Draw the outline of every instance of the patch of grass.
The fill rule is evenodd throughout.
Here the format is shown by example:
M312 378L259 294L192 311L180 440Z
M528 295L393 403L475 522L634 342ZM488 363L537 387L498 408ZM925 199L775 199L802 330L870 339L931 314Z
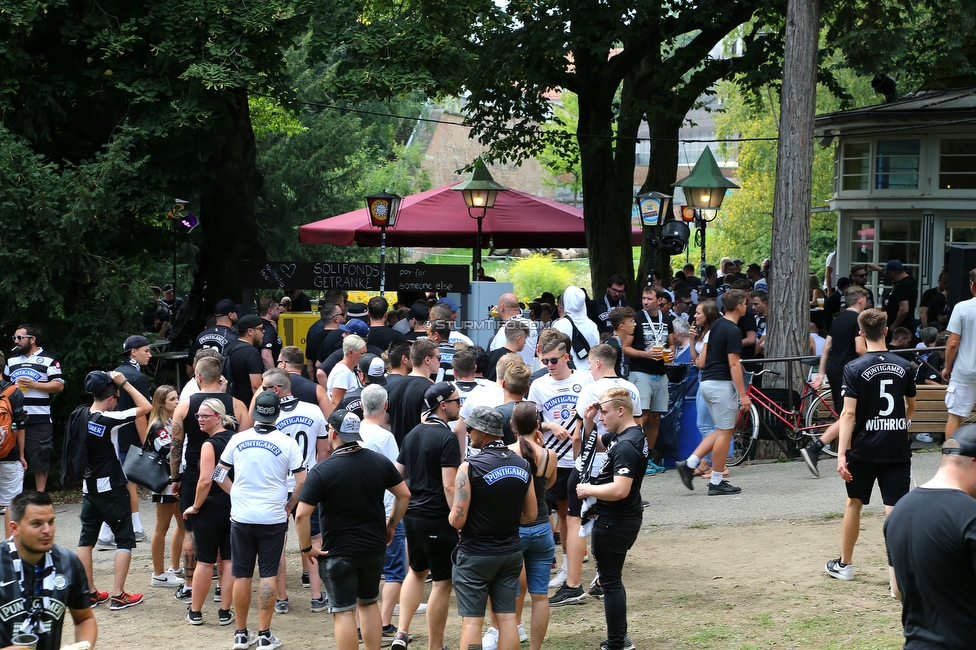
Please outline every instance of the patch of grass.
M687 639L694 644L705 644L728 640L732 635L732 630L729 626L722 624L710 624L699 630Z
M761 612L755 616L755 620L756 624L764 628L774 627L775 623L771 615L767 612Z
M834 519L843 518L843 512L835 511L829 511L823 515L823 519Z
M688 528L693 529L706 529L711 528L712 524L708 523L696 523L688 526Z

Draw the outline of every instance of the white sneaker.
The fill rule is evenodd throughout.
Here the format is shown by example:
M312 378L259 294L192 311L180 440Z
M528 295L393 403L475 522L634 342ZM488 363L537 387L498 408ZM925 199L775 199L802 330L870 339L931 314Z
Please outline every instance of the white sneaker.
M184 585L184 580L172 574L164 572L162 575L153 575L151 579L151 587L178 587Z
M920 433L916 435L916 441L923 443L933 443L933 436L929 433Z
M418 615L426 613L427 608L427 603L420 603L414 615ZM400 607L399 603L394 606L393 616L400 616Z
M563 585L566 581L568 577L568 568L564 565L563 565L552 580L550 581L549 586L550 589L557 589Z
M498 646L498 630L493 627L489 627L482 637L482 646L483 650L497 650Z
M828 561L825 566L826 572L832 577L846 581L850 581L854 579L854 573L852 564L842 565L839 557L838 559Z
M166 573L179 578L184 578L184 569L181 565L178 569L174 569L171 567L166 570Z
M518 624L519 642L524 643L528 641L529 637L525 630L523 624Z
M258 649L271 650L281 647L282 641L272 634L266 636L258 635L257 646Z

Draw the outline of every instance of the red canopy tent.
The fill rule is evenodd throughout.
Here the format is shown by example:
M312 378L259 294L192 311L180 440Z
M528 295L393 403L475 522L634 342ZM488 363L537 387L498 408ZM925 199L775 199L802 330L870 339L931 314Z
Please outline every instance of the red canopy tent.
M483 245L488 248L489 241L494 248L586 248L582 211L570 206L515 190L498 193L494 207L488 210L483 221ZM472 248L476 246L477 220L469 217L461 192L451 192L452 184L403 198L395 228L387 229L387 245L394 247L451 247ZM300 242L348 246L375 247L380 246L380 228L371 228L367 208L357 210L301 226L299 236ZM632 245L640 246L641 230L635 227L632 231Z

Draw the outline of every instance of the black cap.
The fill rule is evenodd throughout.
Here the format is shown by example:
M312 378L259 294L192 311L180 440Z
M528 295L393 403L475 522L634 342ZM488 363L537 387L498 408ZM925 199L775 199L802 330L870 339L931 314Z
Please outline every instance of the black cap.
M360 419L356 414L344 409L336 409L330 416L328 420L329 426L336 431L342 441L348 443L362 440L360 433Z
M237 308L231 299L222 299L215 305L214 314L217 316L226 316L232 313L237 313Z
M90 394L96 394L102 392L110 384L114 382L111 377L107 372L101 371L92 371L86 376L84 384L85 391Z
M942 454L954 454L972 457L976 457L976 424L969 424L958 429L944 442L942 450Z
M162 287L162 291L165 292L174 291L174 286L171 284L167 284Z
M424 397L425 403L428 409L433 410L442 402L450 398L456 390L452 384L447 382L439 382L434 384L426 390Z
M267 424L275 424L280 411L280 399L274 391L266 391L262 390L258 395L255 401L255 405L252 411L252 415L255 421Z
M718 295L718 292L716 287L709 285L701 285L698 290L698 296L699 300L706 299L717 299Z
M387 382L385 375L386 370L384 360L380 357L371 353L366 353L360 359L357 366L366 378L369 384L375 384L385 386Z
M248 329L255 328L262 325L262 319L255 314L247 314L239 319L236 324L238 332L244 332Z
M126 355L132 350L138 349L144 347L149 346L149 341L145 336L139 335L132 335L127 338L124 343L121 355Z
M346 310L346 315L347 319L357 318L362 319L368 318L368 312L366 304L362 303L347 303Z

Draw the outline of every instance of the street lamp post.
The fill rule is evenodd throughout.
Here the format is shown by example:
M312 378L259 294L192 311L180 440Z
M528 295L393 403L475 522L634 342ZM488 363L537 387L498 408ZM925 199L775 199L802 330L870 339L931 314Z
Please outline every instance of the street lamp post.
M480 157L474 161L472 170L467 176L465 180L451 189L462 193L468 212L468 216L477 220L477 236L473 259L473 272L475 281L479 281L482 276L482 222L488 209L493 207L498 192L508 190L508 188L494 181Z
M672 196L654 191L636 195L635 199L639 212L643 233L643 244L648 253L648 261L646 286L653 285L653 275L656 265L656 254L660 243L659 232L659 225L670 215Z
M386 231L387 227L395 228L397 218L402 197L386 192L383 192L365 197L369 214L371 227L377 227L381 228L380 285L380 296L385 295L385 263Z
M689 176L673 184L674 187L680 187L684 188L687 206L697 211L697 226L699 227L701 244L701 266L700 270L702 281L705 281L706 251L706 224L716 218L718 210L721 206L727 189L739 189L738 185L723 176L708 146L706 146ZM711 214L710 218L705 216L705 211Z

